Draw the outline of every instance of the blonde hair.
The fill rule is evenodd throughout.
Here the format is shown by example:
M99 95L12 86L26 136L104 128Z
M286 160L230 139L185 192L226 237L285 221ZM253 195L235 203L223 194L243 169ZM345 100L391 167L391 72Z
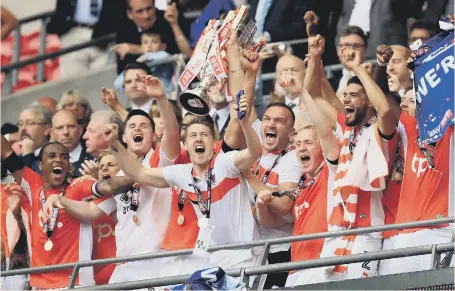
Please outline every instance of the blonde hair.
M411 50L407 47L400 45L393 45L389 46L395 51L396 50L404 52L405 56L404 54L404 57L406 61L411 55Z
M98 163L102 160L102 158L109 155L113 155L113 152L109 149L105 149L104 151L103 149L97 159Z

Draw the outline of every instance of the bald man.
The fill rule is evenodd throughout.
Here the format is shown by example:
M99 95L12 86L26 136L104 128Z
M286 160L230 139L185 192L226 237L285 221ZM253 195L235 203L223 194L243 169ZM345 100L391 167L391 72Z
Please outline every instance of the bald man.
M407 66L407 59L411 56L411 52L409 48L399 45L392 45L391 47L394 53L387 66L387 75L389 88L391 92L396 92L402 97L404 96L404 92L406 88L412 85L412 82L410 76L410 71Z
M40 98L35 102L35 103L47 108L48 109L54 114L56 111L56 109L57 101L51 97L45 96Z
M82 163L86 160L92 160L91 156L87 154L85 149L80 142L83 130L81 125L78 123L76 115L71 111L67 109L58 110L53 116L52 121L51 136L52 140L57 141L64 145L68 149L70 157L70 162L73 167L73 175L77 177L81 176L80 170L82 167Z
M305 73L305 66L303 60L293 55L285 55L278 60L276 67L276 77L279 82L285 75L292 76L298 76L303 84ZM285 102L297 115L302 109L303 103L300 107L300 100L299 95L291 95L287 94L285 97Z

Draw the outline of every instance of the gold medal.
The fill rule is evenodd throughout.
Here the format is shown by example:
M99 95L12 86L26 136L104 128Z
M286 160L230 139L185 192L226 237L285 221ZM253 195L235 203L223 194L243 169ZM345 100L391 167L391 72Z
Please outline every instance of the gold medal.
M50 251L53 247L53 243L49 238L48 240L44 245L45 252L46 251Z
M180 212L177 220L177 224L180 225L180 226L184 224L184 221L185 219L182 213Z
M399 172L398 171L394 173L393 176L393 180L398 181L402 181L403 177L403 175Z
M139 222L139 221L137 216L135 215L133 215L133 221L137 226Z
M62 222L58 222L57 225L58 228L62 228L63 227L63 223Z
M252 208L252 212L253 216L255 216L256 218L257 214L257 210L255 205L253 205Z
M198 222L198 226L201 228L206 228L208 226L209 222L209 220L205 217L203 217L199 219Z

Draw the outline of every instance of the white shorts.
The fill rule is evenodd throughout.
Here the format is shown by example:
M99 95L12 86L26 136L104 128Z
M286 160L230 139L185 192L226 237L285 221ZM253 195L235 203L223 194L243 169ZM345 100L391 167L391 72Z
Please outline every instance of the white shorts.
M437 244L450 242L453 235L453 228L447 227L439 228L420 230L412 233L401 233L391 237L389 249L397 249L402 248ZM413 272L432 269L431 254L418 256L406 257L385 260L381 260L379 267L379 275L384 275L409 272ZM442 258L445 256L443 253Z
M347 266L347 271L341 276L331 277L327 277L327 280L337 280L352 279L377 276L378 272L378 261L367 261L363 262L357 263L352 263ZM376 252L382 250L382 238L377 235L371 234L365 234L356 236L352 247L351 254L360 254L368 252ZM342 238L330 238L325 240L322 252L321 253L321 258L328 257L333 257L335 251L339 246L338 240Z
M325 275L325 271L326 267L318 267L320 268L307 269L298 271L289 275L288 276L286 282L285 287L291 287L326 282L327 280Z

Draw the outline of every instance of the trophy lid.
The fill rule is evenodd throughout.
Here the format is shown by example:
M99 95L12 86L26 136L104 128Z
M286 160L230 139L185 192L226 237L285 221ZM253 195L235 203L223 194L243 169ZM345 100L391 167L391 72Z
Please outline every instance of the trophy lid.
M184 92L179 96L179 100L183 108L188 111L194 114L199 116L203 116L208 115L210 111L210 107L208 103L202 98L199 96L195 94L194 90L188 90Z

